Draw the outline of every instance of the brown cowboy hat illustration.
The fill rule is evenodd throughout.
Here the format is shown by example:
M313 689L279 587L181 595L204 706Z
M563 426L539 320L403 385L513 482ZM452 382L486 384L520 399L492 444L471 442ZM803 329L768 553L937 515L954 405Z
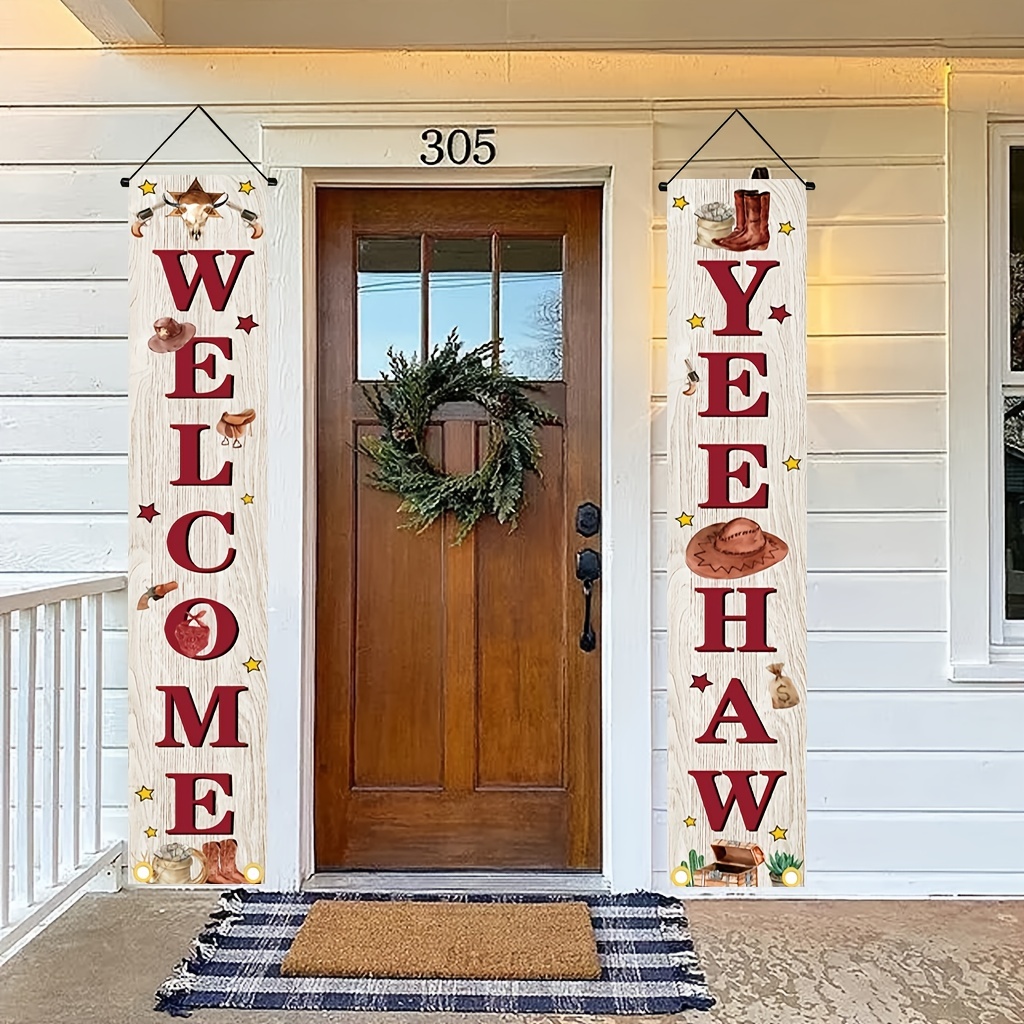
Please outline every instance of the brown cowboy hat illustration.
M764 532L756 522L746 518L737 518L725 523L718 523L697 531L686 547L686 563L694 573L707 579L733 579L747 576L767 568L785 558L789 550L788 545L777 536Z
M148 345L151 350L160 353L167 353L177 351L190 341L196 334L196 327L189 323L180 323L169 317L162 317L155 321L153 326L156 333L149 340Z

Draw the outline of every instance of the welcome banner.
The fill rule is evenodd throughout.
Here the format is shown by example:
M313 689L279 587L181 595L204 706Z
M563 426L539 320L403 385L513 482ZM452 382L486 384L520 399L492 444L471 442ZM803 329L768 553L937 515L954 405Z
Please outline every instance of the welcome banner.
M267 456L266 259L261 193L247 177L199 172L154 176L133 188L129 268L130 319L129 584L131 603L129 638L129 856L136 881L170 885L258 883L263 880L266 812L265 748L267 664L266 460Z
M669 677L669 853L672 883L699 886L802 885L805 854L806 562L806 192L800 181L748 180L675 180L668 197L668 426L670 531L668 605Z

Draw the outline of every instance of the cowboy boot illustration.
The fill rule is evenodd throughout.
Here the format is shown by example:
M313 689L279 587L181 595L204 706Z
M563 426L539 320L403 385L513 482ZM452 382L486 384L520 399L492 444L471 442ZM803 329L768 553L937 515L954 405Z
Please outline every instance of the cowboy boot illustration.
M771 192L761 192L758 197L759 208L756 229L751 230L751 239L753 243L751 247L757 250L766 250L770 241L769 228L769 220Z
M222 841L219 861L222 876L231 884L246 884L246 879L236 865L237 844L235 840L230 838Z
M770 200L770 192L759 193L755 191L745 194L745 229L743 233L735 237L731 235L716 241L718 245L731 251L765 250L769 244L768 223Z
M207 884L230 884L230 879L224 877L221 868L221 844L217 842L205 842L202 847L203 854L207 861L208 867Z
M748 243L753 230L755 232L760 214L759 194L754 190L740 190L736 192L738 210L741 203L744 211L742 220L743 228L723 238L715 240L717 246L731 251L743 251L750 247Z
M749 190L738 190L733 193L736 213L734 230L723 238L714 240L715 244L721 246L728 242L744 235L746 231L747 214L748 208L747 200L749 195L757 193Z

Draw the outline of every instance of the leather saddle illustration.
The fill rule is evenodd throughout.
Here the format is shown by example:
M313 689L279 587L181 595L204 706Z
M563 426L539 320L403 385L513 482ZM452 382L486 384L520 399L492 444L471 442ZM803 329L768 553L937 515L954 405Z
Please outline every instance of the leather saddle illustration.
M236 414L224 412L216 427L217 431L223 436L222 445L230 444L235 448L242 447L242 438L250 431L251 425L257 416L254 409L248 409Z

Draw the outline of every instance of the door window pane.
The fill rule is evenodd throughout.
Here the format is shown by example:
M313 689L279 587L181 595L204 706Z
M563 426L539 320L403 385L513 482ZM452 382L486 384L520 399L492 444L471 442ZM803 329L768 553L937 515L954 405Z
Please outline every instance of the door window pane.
M505 362L511 372L530 380L559 380L562 376L562 238L547 239L503 239L501 243L500 304L500 331Z
M464 351L485 344L492 339L491 295L492 281L491 238L447 238L431 240L429 275L429 345L433 347L443 342L456 327Z
M357 244L357 295L358 351L357 374L359 379L377 378L388 369L387 351L390 347L411 357L418 357L421 349L421 274L420 239L416 237L403 238L359 238Z

